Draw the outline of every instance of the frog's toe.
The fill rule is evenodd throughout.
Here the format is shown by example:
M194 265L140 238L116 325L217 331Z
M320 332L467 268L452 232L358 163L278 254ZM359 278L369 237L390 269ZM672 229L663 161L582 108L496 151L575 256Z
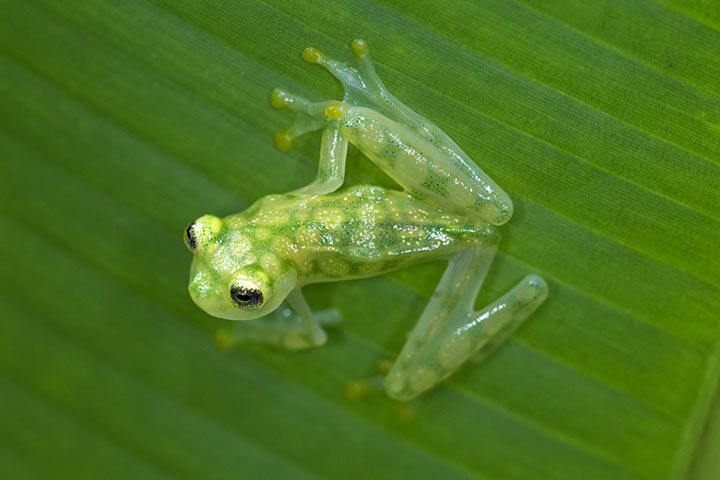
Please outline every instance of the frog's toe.
M344 388L344 394L347 399L353 401L362 399L368 397L372 393L373 389L371 382L366 379L360 379L358 380L354 380L347 383Z
M406 402L414 399L421 394L434 387L437 383L443 379L443 372L432 366L426 366L421 364L412 366L407 369L400 368L391 370L384 380L384 387L387 394L392 398L396 400Z
M297 330L299 331L288 331L283 337L281 345L284 349L291 351L298 351L320 346L324 344L327 337L323 335L321 338L315 338L308 336L305 332Z
M342 315L339 309L333 308L317 311L314 313L314 317L319 324L323 326L334 326L340 324L342 320Z
M313 103L303 97L291 93L279 88L275 88L270 95L270 103L273 108L292 110L295 114L295 119L289 127L275 134L273 143L283 152L291 149L296 138L306 133L321 129L329 122L340 117L344 112L342 104L336 101L329 101Z
M288 108L290 103L289 94L283 90L276 88L272 92L270 98L270 102L272 107L278 109Z
M361 73L354 67L346 63L329 57L313 47L309 47L302 51L301 57L307 62L320 65L340 81L347 94L350 91L362 91L365 87ZM363 51L362 47L357 51ZM357 58L365 58L358 56L356 54Z
M381 376L376 375L371 377L353 380L346 384L344 390L345 396L350 400L360 400L370 396L371 394L382 391L382 382L383 380Z
M285 152L291 150L294 144L295 138L288 133L288 132L284 130L275 133L273 138L275 146L281 151Z
M278 109L289 109L294 111L307 112L312 103L305 98L291 93L279 88L274 88L269 99L272 107Z
M301 53L301 58L305 61L309 63L316 64L322 64L323 60L327 58L323 53L314 47L306 47Z
M217 347L224 350L227 350L235 346L236 342L234 338L233 334L231 330L225 328L221 328L216 331L213 340Z
M406 386L404 378L398 375L387 375L384 380L384 387L387 394L392 398L398 400L405 400L407 399L405 394Z
M369 50L366 42L362 39L354 39L351 43L351 48L356 58L360 59L365 58Z
M326 125L327 121L326 116L313 114L294 107L296 104L291 103L281 104L279 101L272 105L280 105L275 108L288 108L296 111L296 119L289 127L278 132L274 136L274 142L277 148L282 151L289 151L293 146L296 138L306 133L321 129ZM311 103L311 107L315 105Z

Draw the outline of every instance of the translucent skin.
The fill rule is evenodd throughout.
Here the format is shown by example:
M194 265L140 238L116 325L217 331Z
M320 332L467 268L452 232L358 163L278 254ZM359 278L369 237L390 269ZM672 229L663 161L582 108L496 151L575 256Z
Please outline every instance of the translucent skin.
M323 129L318 177L312 183L291 193L263 197L245 211L222 219L208 214L193 222L184 233L187 245L194 253L188 290L195 303L211 315L232 320L248 320L264 316L262 323L221 336L222 343L261 342L293 350L322 345L327 339L320 325L337 317L336 312L311 312L300 291L305 284L373 276L410 265L436 259L449 259L448 269L383 385L389 395L400 400L410 400L449 376L471 357L484 357L513 332L547 297L547 286L541 278L532 274L499 299L478 312L472 306L492 261L500 237L496 229L512 216L512 201L442 130L404 105L387 91L372 68L365 43L358 39L351 44L357 60L353 66L328 58L313 48L303 51L304 60L322 65L340 80L345 90L344 100L314 103L280 90L274 90L270 104L296 112L296 122L275 136L278 148L289 149L297 136L313 130ZM348 143L352 143L405 190L398 191L360 184L337 192L342 184Z
M267 296L274 299L287 294L289 289L310 283L333 281L378 275L395 269L455 253L479 242L497 243L496 229L491 225L437 209L408 194L375 186L360 185L333 194L314 196L291 194L267 196L259 200L244 212L224 218L210 242L197 248L193 263L189 290L193 300L210 314L227 319L251 319L267 313L279 304L274 302L265 309L248 312L238 309L227 293L235 274L249 268L258 269L267 276Z

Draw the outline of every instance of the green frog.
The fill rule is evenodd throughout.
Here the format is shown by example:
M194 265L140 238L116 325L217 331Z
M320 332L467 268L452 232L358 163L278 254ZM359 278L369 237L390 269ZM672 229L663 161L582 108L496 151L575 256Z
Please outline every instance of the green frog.
M344 98L315 103L277 88L271 94L271 106L291 110L297 115L293 125L274 136L279 149L288 150L299 135L322 129L319 169L315 181L293 192L265 196L241 213L222 218L204 214L185 229L185 243L194 254L188 290L195 303L211 315L229 320L263 320L244 324L224 336L224 343L259 342L291 350L322 346L328 338L322 326L338 321L338 311L312 312L301 291L304 285L374 276L426 261L445 259L449 264L428 304L382 384L390 397L406 402L435 386L472 358L483 358L506 338L547 298L548 286L538 275L529 275L495 302L476 312L474 302L493 259L500 239L498 227L509 220L513 211L511 198L460 149L441 129L403 104L384 87L371 62L366 42L356 39L351 45L355 57L352 65L330 58L312 47L302 51L303 60L323 66L343 84ZM340 190L344 181L346 154L350 142L401 186L403 191L362 184Z

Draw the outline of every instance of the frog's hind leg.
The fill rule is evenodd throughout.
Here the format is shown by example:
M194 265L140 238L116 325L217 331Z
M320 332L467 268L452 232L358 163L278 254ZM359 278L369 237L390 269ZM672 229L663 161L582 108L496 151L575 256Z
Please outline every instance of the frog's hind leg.
M547 286L543 279L535 275L530 275L497 300L479 311L473 311L473 304L494 255L495 247L480 245L473 249L459 254L451 260L441 281L401 353L384 381L385 390L393 398L405 401L412 399L448 377L468 360L479 355L486 356L515 330L547 297Z

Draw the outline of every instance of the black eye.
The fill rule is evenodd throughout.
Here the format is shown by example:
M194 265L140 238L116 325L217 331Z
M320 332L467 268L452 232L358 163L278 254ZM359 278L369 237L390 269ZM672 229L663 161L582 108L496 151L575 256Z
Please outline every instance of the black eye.
M190 224L189 224L185 230L185 240L186 244L191 251L196 249L196 239L193 231L194 223L194 222Z
M264 299L262 293L259 289L240 285L232 285L230 289L230 294L233 301L238 306L248 309L253 309L258 307L262 304Z

